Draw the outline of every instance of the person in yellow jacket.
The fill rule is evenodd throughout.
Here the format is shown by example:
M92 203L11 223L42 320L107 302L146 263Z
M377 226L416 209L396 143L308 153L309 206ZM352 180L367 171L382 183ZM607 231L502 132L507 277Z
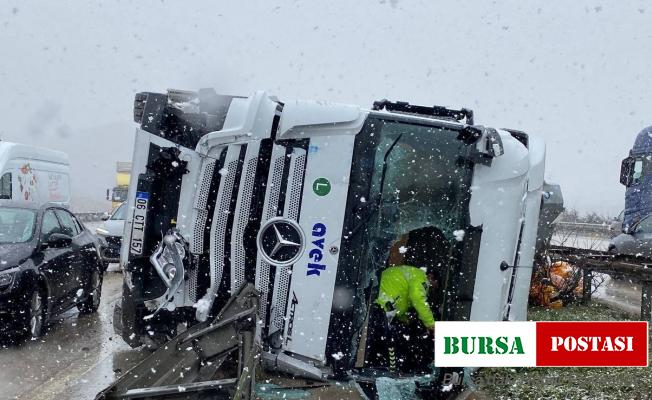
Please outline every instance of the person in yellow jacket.
M436 289L438 282L434 270L427 274L425 270L417 267L406 265L402 265L387 268L381 272L379 294L376 304L384 311L404 324L410 323L410 311L415 310L418 318L425 328L433 330L435 325L435 321L431 306L428 302L428 290Z
M442 283L441 276L448 268L450 254L450 243L441 230L433 226L427 226L410 231L403 235L392 244L389 256L383 265L376 264L379 268L377 295L372 301L368 320L365 353L365 365L374 368L386 368L393 372L430 372L433 363L435 322L438 308L436 303L441 300L441 293L437 290Z
M381 274L378 297L372 309L371 319L373 323L368 333L371 337L372 348L369 359L372 363L384 365L392 372L408 372L427 371L432 363L433 345L435 319L432 306L429 302L430 295L438 286L438 273L432 269L426 270L410 265L400 265L386 268Z

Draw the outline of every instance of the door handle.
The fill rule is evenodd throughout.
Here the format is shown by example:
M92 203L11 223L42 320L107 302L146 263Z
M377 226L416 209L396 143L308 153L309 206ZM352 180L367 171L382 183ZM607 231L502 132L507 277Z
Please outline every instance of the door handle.
M502 261L499 267L501 271L505 271L510 268L530 269L534 268L532 267L534 266L515 266L509 265L506 261Z

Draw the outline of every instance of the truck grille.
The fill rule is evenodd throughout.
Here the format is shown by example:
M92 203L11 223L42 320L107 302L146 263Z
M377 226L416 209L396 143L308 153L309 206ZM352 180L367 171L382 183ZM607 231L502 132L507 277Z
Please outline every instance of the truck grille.
M283 215L288 218L298 221L299 215L303 182L306 160L306 152L302 149L293 149L290 165L288 188L287 193L289 193L285 202ZM277 268L275 277L270 322L270 334L283 329L291 275L291 266Z
M204 251L204 239L205 227L208 216L207 204L216 163L216 160L207 160L204 164L200 179L200 185L198 193L195 199L194 207L196 214L196 218L193 219L194 226L193 231L193 237L190 243L190 251L195 254L202 254Z
M223 277L226 258L226 246L225 239L227 230L233 191L237 173L239 146L233 146L228 149L226 168L218 172L222 177L222 184L218 193L218 200L213 217L211 233L210 259L211 271L211 287L214 294L220 285Z
M261 223L263 224L270 219L277 216L279 200L286 155L286 149L281 146L274 146L267 187L268 191L265 201L265 206ZM259 256L256 271L255 285L261 294L261 308L260 312L262 321L267 321L267 306L269 303L270 278L271 265L269 264Z
M242 172L241 179L240 192L238 196L239 201L235 212L234 227L232 235L231 284L231 289L232 293L236 293L245 282L246 278L245 265L246 267L246 253L244 243L244 238L245 230L251 218L251 207L255 181L258 158L259 146L249 145L247 151L245 158L245 165Z
M261 297L261 319L270 325L269 334L283 330L292 267L273 267L252 250L252 239L257 233L256 227L275 217L281 216L298 222L306 161L306 150L302 148L287 148L281 145L271 145L264 150L260 142L249 142L244 149L242 145L230 145L227 149L216 197L210 232L210 250L211 286L206 296L212 298L221 296L223 290L235 293L248 280L254 280ZM206 196L212 196L211 191L200 188L197 197L196 207L206 203ZM201 253L203 248L202 236L196 227L194 249ZM210 168L218 168L219 163L203 169L202 182L211 174ZM189 279L196 282L196 273L190 270ZM190 281L187 285L189 290L198 285ZM269 168L266 178L260 174L267 174L267 164ZM197 226L203 221L197 220Z

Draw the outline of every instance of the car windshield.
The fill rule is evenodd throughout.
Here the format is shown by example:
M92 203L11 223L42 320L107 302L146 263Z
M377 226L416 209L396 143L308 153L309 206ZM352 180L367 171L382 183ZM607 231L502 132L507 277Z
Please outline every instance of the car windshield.
M124 220L126 215L126 208L123 202L115 211L114 211L110 218L112 220Z
M23 243L28 241L32 238L35 226L36 212L32 210L17 208L2 207L4 208L0 208L0 243L6 244L9 243Z

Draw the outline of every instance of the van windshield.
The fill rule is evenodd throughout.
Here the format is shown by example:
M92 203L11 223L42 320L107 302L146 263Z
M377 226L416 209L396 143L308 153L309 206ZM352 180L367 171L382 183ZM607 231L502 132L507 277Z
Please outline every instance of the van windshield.
M4 244L13 243L23 243L29 241L33 236L36 217L36 212L32 210L17 208L11 208L5 207L0 209L0 243Z

